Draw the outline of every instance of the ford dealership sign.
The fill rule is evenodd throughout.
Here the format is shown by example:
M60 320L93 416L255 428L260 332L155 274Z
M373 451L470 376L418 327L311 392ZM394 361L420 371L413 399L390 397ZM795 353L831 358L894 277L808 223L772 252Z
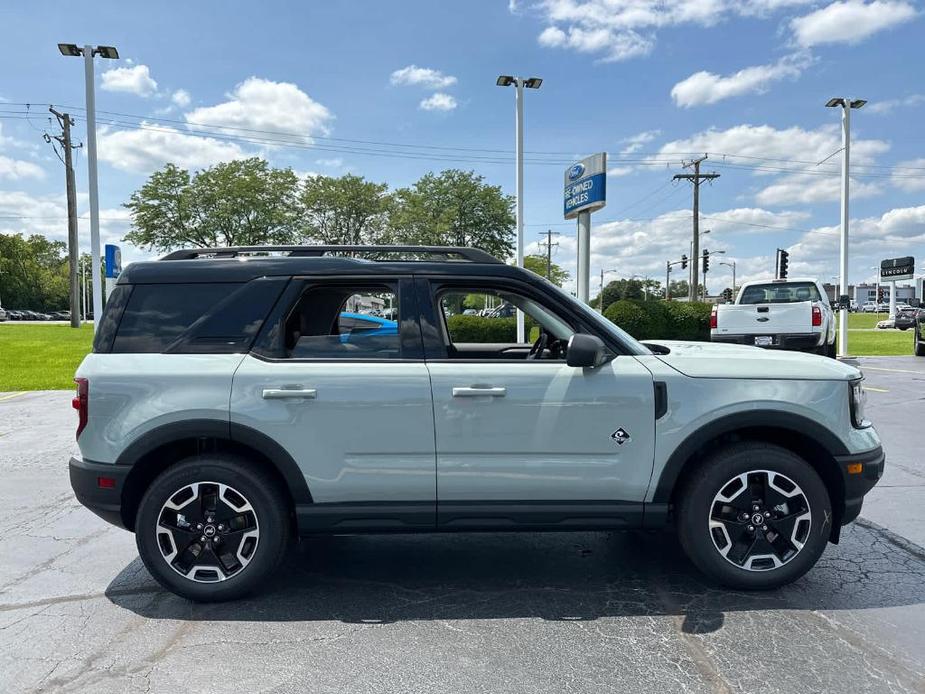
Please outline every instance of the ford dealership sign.
M600 153L588 157L570 166L565 172L564 189L564 215L566 219L572 219L582 212L591 212L603 208L606 204L606 153Z

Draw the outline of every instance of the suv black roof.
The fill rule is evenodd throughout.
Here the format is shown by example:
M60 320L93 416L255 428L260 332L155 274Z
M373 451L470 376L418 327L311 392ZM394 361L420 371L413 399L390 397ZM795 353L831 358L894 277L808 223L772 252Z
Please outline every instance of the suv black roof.
M131 263L120 276L119 283L144 284L159 283L241 282L264 276L330 274L408 274L413 273L450 275L459 274L509 276L522 272L480 249L456 247L415 246L321 245L259 246L193 249L174 251L160 260Z

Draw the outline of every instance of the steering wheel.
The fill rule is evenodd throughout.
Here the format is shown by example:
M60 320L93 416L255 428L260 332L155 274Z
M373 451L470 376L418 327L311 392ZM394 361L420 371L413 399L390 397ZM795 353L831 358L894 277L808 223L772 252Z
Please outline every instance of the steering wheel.
M531 348L526 358L528 360L535 360L540 359L547 345L549 337L547 332L541 330L539 336Z

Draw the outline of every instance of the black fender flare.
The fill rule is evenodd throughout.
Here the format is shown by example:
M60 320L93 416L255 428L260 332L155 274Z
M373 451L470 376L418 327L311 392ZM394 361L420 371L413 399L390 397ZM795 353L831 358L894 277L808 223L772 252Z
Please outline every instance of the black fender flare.
M720 436L742 430L758 428L770 428L791 431L811 440L826 450L831 457L849 454L848 450L839 437L826 427L805 416L788 412L773 410L752 410L723 416L709 422L688 436L672 453L658 477L652 503L669 503L676 484L688 460L708 442Z
M115 462L119 465L131 466L148 454L164 445L183 440L210 438L232 442L251 448L270 461L283 478L295 504L311 503L312 499L305 478L298 465L289 452L268 436L248 426L226 420L208 419L191 419L164 424L149 431L139 437L123 450Z

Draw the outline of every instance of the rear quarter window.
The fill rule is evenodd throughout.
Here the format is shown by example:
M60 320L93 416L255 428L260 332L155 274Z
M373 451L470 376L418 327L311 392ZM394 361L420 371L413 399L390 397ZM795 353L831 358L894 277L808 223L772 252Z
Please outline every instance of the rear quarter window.
M111 351L122 353L147 353L162 352L195 322L201 318L226 297L240 287L241 283L185 283L181 284L144 284L134 285L115 335Z

